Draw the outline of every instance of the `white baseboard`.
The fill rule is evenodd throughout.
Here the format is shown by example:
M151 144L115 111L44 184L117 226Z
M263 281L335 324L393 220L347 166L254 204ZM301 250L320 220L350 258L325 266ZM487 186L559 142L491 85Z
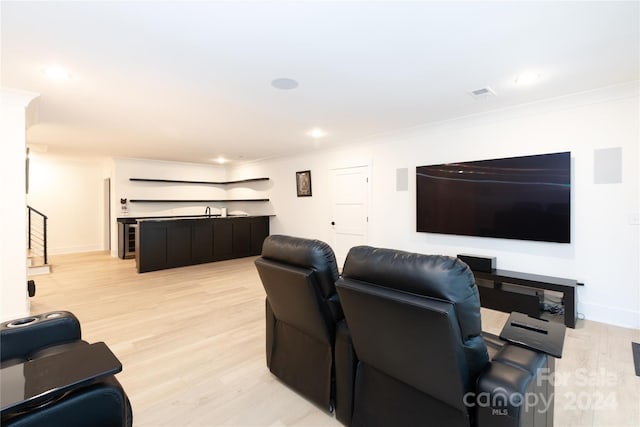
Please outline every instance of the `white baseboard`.
M609 324L629 328L640 329L640 311L617 307L613 307L584 301L580 301L578 311L583 313L586 319Z
M77 253L92 252L105 251L104 247L100 245L90 245L86 246L69 247L55 248L49 248L49 255L56 255Z

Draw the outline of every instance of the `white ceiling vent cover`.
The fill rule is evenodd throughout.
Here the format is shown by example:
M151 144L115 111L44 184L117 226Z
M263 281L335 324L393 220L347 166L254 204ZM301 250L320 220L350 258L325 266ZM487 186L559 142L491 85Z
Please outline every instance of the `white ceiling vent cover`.
M469 91L469 94L475 99L479 99L477 100L484 99L494 97L496 96L496 94L489 86Z

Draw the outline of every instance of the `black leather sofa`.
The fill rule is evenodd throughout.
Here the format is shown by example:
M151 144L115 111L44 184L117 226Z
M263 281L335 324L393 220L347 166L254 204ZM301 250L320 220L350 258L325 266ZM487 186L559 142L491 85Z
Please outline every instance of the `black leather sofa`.
M130 427L132 423L132 409L128 398L122 387L115 377L108 376L86 385L73 388L63 394L52 393L50 398L43 402L38 401L37 406L22 408L18 412L3 411L1 425L9 427L75 426L98 427ZM16 367L26 371L28 365L18 366L26 361L49 360L58 357L64 357L63 353L90 346L87 342L81 339L81 328L78 320L71 312L59 311L32 316L2 323L0 327L0 365L7 374Z
M335 257L331 248L321 241L271 234L263 243L262 255L255 263L266 293L266 362L271 372L283 382L325 410L332 411L334 406L334 348L336 323L343 318L335 287L335 283L339 276Z
M380 426L553 426L553 385L550 379L554 369L554 359L542 353L506 343L498 339L484 339L481 328L480 303L473 275L468 266L456 258L415 254L401 251L362 246L352 248L347 257L342 274L336 285L346 319L337 326L336 346L337 418L346 425L371 427Z

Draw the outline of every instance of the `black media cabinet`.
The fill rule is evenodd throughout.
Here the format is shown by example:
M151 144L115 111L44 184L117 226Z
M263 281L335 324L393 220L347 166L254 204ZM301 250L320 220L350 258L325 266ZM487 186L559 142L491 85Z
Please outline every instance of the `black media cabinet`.
M529 311L527 314L535 315L527 309L539 304L540 293L535 290L548 290L563 293L564 323L567 327L575 328L577 316L577 296L576 287L583 285L575 280L569 279L496 269L491 272L473 271L474 278L493 282L493 287L489 288L479 285L481 304L484 307L506 312L515 311ZM509 286L513 290L508 290Z

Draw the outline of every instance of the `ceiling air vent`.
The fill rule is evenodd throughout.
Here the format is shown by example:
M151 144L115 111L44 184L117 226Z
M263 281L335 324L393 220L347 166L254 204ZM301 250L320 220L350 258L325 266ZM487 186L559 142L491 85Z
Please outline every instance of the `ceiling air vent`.
M484 99L496 96L495 92L489 87L483 87L469 92L472 97L476 99Z

